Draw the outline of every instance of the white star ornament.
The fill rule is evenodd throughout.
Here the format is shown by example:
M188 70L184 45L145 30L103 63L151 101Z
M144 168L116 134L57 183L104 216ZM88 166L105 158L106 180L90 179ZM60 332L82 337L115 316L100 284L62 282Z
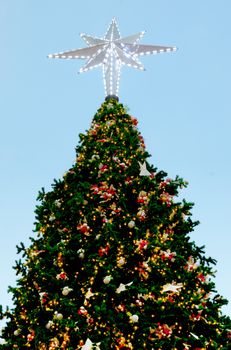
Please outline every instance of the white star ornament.
M115 19L113 19L104 38L99 38L81 33L81 37L89 47L48 55L49 58L76 59L83 59L87 60L85 65L80 69L80 73L84 72L99 66L102 66L106 97L116 97L118 100L118 95L120 72L123 65L142 70L144 70L144 67L138 59L139 56L164 52L176 51L176 47L172 47L148 45L143 45L137 44L144 34L144 32L121 38Z
M140 168L140 176L149 176L152 174L147 170L146 166L146 162L143 163L143 164L139 162Z
M180 291L183 286L183 284L181 283L176 284L172 284L168 283L169 284L164 285L162 291L163 292L167 292L169 291L175 293L181 292Z
M131 282L127 284L120 283L119 287L116 289L116 293L119 294L123 291L125 291L126 290L128 286L132 285L133 282Z

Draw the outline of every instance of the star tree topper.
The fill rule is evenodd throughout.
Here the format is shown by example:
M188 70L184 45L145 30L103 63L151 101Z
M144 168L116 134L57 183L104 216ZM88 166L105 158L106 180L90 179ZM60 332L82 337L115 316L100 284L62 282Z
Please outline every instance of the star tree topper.
M144 70L144 66L138 59L139 56L144 55L155 54L165 52L176 51L177 47L172 47L149 45L141 45L137 43L143 36L145 32L144 31L127 37L121 38L115 18L113 19L108 29L104 38L99 38L84 34L80 34L81 38L87 43L88 47L54 54L47 55L50 58L75 59L86 59L87 61L85 65L80 69L80 73L85 72L98 66L102 66L106 97L116 97L118 100L118 95L120 72L123 65L142 70Z

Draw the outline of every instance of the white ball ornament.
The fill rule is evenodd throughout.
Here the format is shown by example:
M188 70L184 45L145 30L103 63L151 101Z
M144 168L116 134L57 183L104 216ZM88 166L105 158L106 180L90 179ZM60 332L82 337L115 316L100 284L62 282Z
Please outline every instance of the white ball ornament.
M132 219L128 224L129 229L130 228L134 228L135 227L135 223Z
M105 284L109 284L112 278L109 274L108 276L106 276L103 280L104 285Z
M56 207L60 208L61 206L61 201L59 200L55 200L54 204L55 204Z
M14 331L14 335L17 336L21 333L21 329L18 329Z
M137 323L139 319L139 316L135 314L130 316L130 321L133 323Z
M62 320L63 318L63 316L60 312L59 314L56 310L54 317L54 318L58 320Z
M62 293L65 297L66 296L74 289L72 289L67 286L63 288Z
M84 254L85 250L84 252L84 248L83 250L82 248L77 251L77 252L80 259L83 259L85 255Z
M51 327L54 323L54 322L50 320L49 322L48 320L48 322L45 327L47 328L45 329L50 329Z
M126 262L125 258L124 257L120 257L118 261L117 262L118 267L122 267Z
M49 218L49 221L52 222L56 219L55 215L53 214L51 214Z

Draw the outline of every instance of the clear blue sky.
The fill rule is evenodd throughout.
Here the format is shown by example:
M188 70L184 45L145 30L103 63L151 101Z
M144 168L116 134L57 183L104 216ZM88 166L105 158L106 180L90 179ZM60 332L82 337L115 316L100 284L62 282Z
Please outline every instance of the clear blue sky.
M140 130L145 139L148 151L152 154L152 163L173 177L178 174L189 181L189 188L182 191L182 196L195 203L193 214L195 220L200 220L201 224L190 237L199 245L206 244L206 255L218 259L216 285L218 292L231 301L230 253L231 243L230 206L231 190L230 180L231 166L230 156L231 146L231 104L230 95L231 73L231 47L230 43L231 29L231 0L141 0L101 0L97 1L55 0L0 0L0 113L1 117L0 140L1 171L0 176L0 218L1 226L0 243L1 247L0 262L0 304L12 306L11 297L7 293L7 286L15 284L15 272L12 268L16 259L16 244L22 241L28 244L28 237L32 235L37 192L44 186L48 191L54 178L59 178L73 164L75 157L74 149L78 141L78 134L89 128L92 117L104 99L104 93L101 70L96 70L80 75L76 75L83 61L47 60L47 54L85 46L78 34L82 32L103 36L112 18L116 16L122 36L145 30L147 32L141 43L176 45L180 50L174 53L141 58L147 70L142 72L127 68L122 70L120 90L120 101L129 107L131 114L138 118ZM224 308L225 313L231 315L231 306Z

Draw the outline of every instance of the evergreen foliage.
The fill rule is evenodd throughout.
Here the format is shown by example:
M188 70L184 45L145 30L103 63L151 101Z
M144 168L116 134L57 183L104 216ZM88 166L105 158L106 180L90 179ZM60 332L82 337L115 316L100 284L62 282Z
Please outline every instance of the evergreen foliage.
M227 302L216 292L213 280L215 260L205 257L203 247L197 247L189 235L197 224L191 218L192 203L177 201L178 191L187 184L182 178L168 179L165 172L159 171L147 162L148 155L142 137L137 128L137 120L128 114L122 104L112 98L104 102L94 117L89 131L80 135L80 143L77 149L76 163L64 175L62 180L55 180L52 191L46 193L44 189L39 192L38 199L41 203L36 208L35 238L31 238L31 244L27 249L22 242L17 248L22 257L15 266L18 277L17 286L10 288L14 302L14 309L1 312L8 320L2 334L5 344L0 345L0 349L37 349L42 350L61 349L106 350L110 349L147 350L158 349L169 350L230 349L231 320L221 314L221 307ZM140 171L145 168L146 175Z

